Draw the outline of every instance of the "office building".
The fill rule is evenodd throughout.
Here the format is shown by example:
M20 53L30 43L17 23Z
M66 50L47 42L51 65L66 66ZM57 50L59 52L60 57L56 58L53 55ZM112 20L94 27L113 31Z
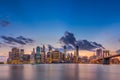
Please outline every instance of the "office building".
M39 64L40 62L40 53L41 51L39 46L37 46L36 49L36 63Z

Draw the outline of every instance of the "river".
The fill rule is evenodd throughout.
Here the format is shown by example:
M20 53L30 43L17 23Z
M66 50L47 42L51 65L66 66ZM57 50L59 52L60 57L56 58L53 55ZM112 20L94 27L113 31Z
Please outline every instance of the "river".
M6 65L8 64L2 65L1 63L0 68L0 80L119 80L120 78L120 65L106 65L90 64L46 64L32 65L28 64L22 65Z

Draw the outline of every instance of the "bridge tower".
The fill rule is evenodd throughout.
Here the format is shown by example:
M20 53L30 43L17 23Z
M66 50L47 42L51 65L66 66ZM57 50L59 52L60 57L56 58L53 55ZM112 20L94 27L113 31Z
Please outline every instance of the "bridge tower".
M110 64L110 60L109 55L110 57L110 51L108 50L103 50L103 58L102 63L105 64Z

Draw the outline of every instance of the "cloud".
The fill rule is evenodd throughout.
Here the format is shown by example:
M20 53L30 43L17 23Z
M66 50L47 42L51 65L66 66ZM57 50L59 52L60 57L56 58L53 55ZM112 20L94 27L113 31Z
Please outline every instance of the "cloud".
M1 19L0 24L2 27L7 27L10 23L10 22L6 20L2 20Z
M48 44L47 46L48 50L50 48L55 49L52 45Z
M29 38L26 38L22 36L18 36L20 37L15 38L25 43L33 43L35 41Z
M67 45L71 44L71 45L75 46L76 38L75 39L74 34L67 31L66 31L63 37L61 37L59 41L60 41L61 44L66 44Z
M13 38L15 37L5 36L1 36L1 38L5 41L2 41L6 44L14 45L18 44L21 45L25 45L34 43L34 40L30 39L31 38L26 38L22 36L17 37Z
M63 37L61 37L59 41L60 41L61 44L66 46L68 50L69 49L75 49L76 46L79 46L80 49L85 50L89 50L97 48L104 48L102 45L95 42L90 41L86 40L76 40L76 39L73 33L66 31Z
M7 45L1 42L0 43L0 48L4 46L5 46Z

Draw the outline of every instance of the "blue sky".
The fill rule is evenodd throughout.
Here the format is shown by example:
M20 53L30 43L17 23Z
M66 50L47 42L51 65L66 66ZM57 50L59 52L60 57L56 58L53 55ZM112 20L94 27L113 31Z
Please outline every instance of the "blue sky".
M78 39L86 39L91 41L95 41L99 43L100 43L107 48L112 50L116 50L120 48L120 44L119 40L120 36L120 26L120 4L119 6L120 1L118 0L0 0L0 20L6 20L10 22L10 23L11 24L6 27L0 27L0 35L11 36L20 36L20 35L34 39L36 42L34 46L42 44L40 43L47 44L51 44L57 47L59 45L58 42L60 37L63 36L64 32L67 31L73 32L77 38Z

